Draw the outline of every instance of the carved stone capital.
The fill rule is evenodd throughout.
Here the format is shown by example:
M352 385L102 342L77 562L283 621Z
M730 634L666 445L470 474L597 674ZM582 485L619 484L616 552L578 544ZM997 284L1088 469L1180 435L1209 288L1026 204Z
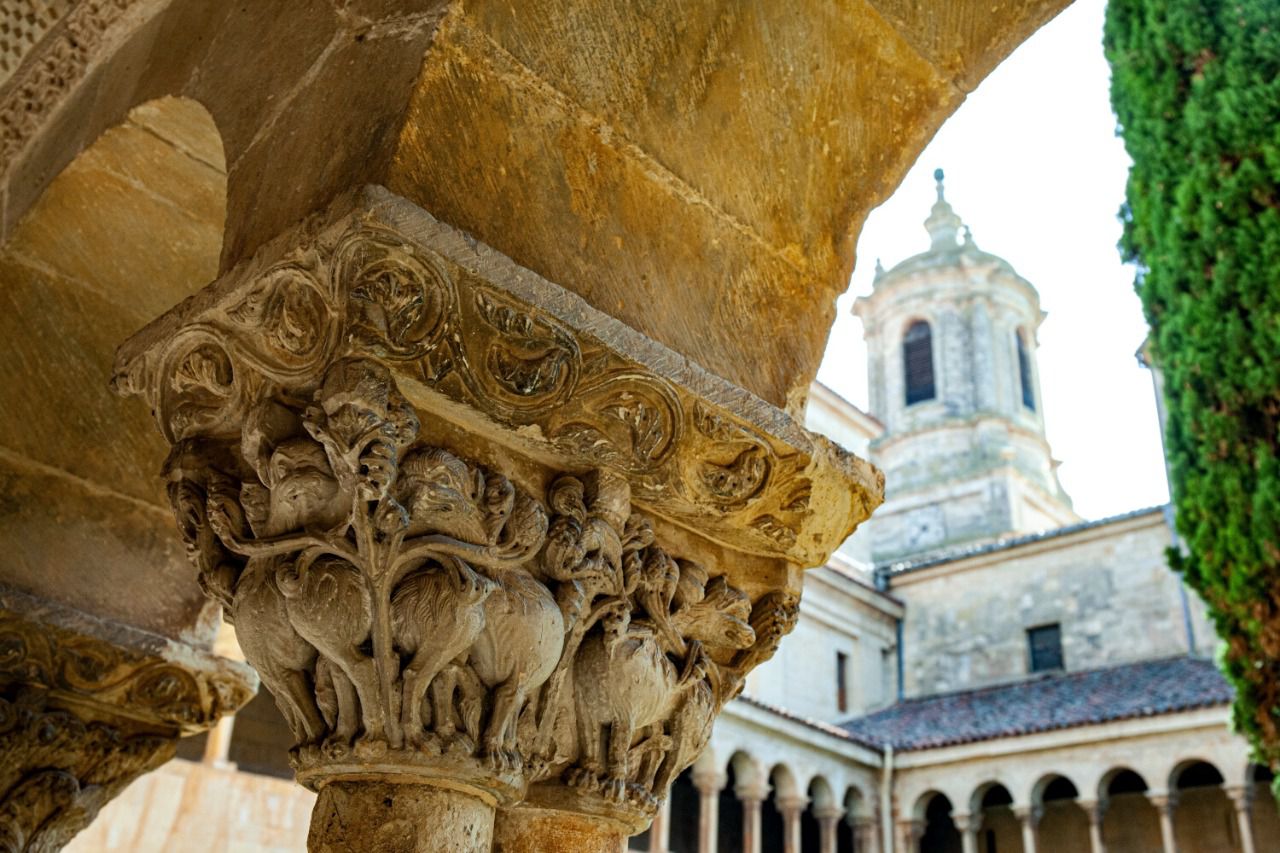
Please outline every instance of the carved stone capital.
M647 825L674 778L703 751L718 711L795 625L801 566L821 563L881 499L882 479L874 468L799 428L781 413L727 385L383 190L375 189L293 232L145 329L117 354L116 388L146 397L172 450L163 470L180 531L206 591L223 604L245 651L292 727L298 780L313 788L371 778L440 786L499 806L584 815L629 834Z
M251 669L137 630L103 622L7 588L0 588L0 756L0 849L22 851L56 850L86 826L101 808L137 776L170 760L179 735L208 729L224 714L232 713L252 697L257 681Z

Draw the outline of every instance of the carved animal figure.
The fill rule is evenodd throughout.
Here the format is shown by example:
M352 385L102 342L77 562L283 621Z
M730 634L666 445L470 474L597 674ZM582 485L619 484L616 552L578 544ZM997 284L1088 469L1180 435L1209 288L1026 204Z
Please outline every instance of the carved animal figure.
M401 467L396 484L398 498L409 514L410 522L405 534L406 538L428 533L444 534L460 541L476 544L486 544L492 540L486 524L487 517L480 500L486 485L483 474L442 449L429 448L409 453Z
M422 745L424 741L423 702L428 688L444 667L470 648L484 626L483 603L497 587L495 583L478 575L461 559L446 556L438 566L415 572L401 582L392 596L392 629L400 650L413 657L402 672L401 718L406 739L410 745ZM443 712L435 714L437 726Z
M703 716L709 721L714 712L714 698L705 678L714 665L702 644L742 649L754 642L754 633L745 621L749 606L744 595L717 578L703 590L700 582L676 584L678 611L670 616L670 624L685 647L684 662L679 671L663 647L670 642L657 635L652 624L631 625L629 602L624 599L612 604L602 620L603 631L585 640L574 664L579 755L571 784L595 786L603 770L602 794L611 801L622 802L628 795L627 781L634 775L631 763L632 744L638 732L672 720L674 734L672 745L691 740ZM705 578L705 572L694 564L683 564L682 575ZM689 708L689 696L712 696L712 701L699 701ZM672 759L670 752L663 763L664 771ZM690 717L682 721L681 714L688 707ZM655 621L667 621L667 613Z
M282 558L257 558L249 561L236 586L230 612L237 627L237 637L246 657L253 665L271 694L294 735L296 746L314 744L323 737L326 727L315 698L312 676L317 659L317 650L294 630L287 613L286 600L277 587L275 577Z
M369 589L355 567L339 559L324 557L300 571L293 565L284 567L276 574L276 581L285 598L289 621L300 636L312 644L335 668L330 670L338 708L334 732L335 742L350 744L362 722L366 739L379 740L386 736L387 707L394 704L394 697L382 697L375 663L361 650L369 638L372 627L373 611Z
M481 752L495 768L512 769L519 767L523 760L517 747L517 721L531 694L547 680L559 660L564 640L564 620L554 598L545 586L522 569L510 568L490 572L499 587L484 601L485 625L470 652L469 663L479 680L491 693L490 715L481 741Z

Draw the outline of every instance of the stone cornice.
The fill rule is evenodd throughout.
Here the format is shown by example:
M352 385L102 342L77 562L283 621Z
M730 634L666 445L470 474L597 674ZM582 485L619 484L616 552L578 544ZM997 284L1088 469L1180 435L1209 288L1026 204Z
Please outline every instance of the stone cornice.
M883 477L871 464L804 430L778 409L699 368L560 288L378 187L371 187L261 253L144 329L118 351L114 382L124 392L145 393L169 441L242 422L245 408L261 387L288 385L297 392L300 377L321 375L320 365L345 357L373 356L390 364L413 405L450 420L475 418L508 445L553 467L598 466L627 478L636 505L730 548L803 566L819 565L883 499Z
M208 729L224 714L233 713L254 695L258 679L251 668L128 626L106 622L5 587L0 587L0 685L21 684L26 689L44 690L57 702L81 709L88 716L124 720L158 732L192 733Z

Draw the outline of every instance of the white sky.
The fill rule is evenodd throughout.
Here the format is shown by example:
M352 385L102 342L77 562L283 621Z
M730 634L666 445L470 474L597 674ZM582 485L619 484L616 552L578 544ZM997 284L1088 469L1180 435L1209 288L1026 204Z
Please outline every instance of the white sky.
M1104 0L1078 0L1001 64L941 129L891 199L871 214L861 235L850 292L841 298L819 379L860 406L866 407L866 359L859 321L850 312L854 295L868 293L877 256L889 267L929 245L922 224L935 198L932 170L945 168L947 199L972 230L978 247L1004 257L1038 289L1047 318L1040 330L1039 364L1048 438L1061 465L1060 477L1081 516L1095 519L1168 500L1150 375L1133 358L1147 331L1129 268L1121 264L1116 246L1121 232L1116 213L1121 203L1129 161L1117 136L1108 96L1109 72L1101 47Z

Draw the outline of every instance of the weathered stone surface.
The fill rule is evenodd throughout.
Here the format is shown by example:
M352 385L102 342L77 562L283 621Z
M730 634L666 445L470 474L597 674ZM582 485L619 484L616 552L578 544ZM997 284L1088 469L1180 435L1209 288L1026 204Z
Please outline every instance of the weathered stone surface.
M618 853L629 834L623 826L608 821L576 814L529 807L500 810L495 822L493 848L494 853L555 853L572 850L576 853Z
M579 4L550 0L516 7L496 2L213 4L192 0L86 0L67 9L63 26L9 48L24 64L0 88L0 113L6 116L3 228L8 231L67 162L136 105L164 95L185 95L206 105L221 130L227 154L230 201L223 270L251 254L261 243L353 186L383 182L638 329L776 405L798 406L821 354L836 295L847 279L856 232L867 211L884 199L941 121L996 62L1064 4L1061 0L1012 0L998 4L863 2L834 9L814 2L798 8L717 3Z
M671 782L703 749L718 710L795 624L799 565L821 562L880 499L883 485L873 467L798 427L783 414L719 380L384 190L373 189L275 241L270 248L149 326L119 349L115 387L145 396L172 450L164 468L170 501L202 586L235 620L240 644L271 690L294 735L298 780L321 793L319 839L349 831L367 847L383 824L362 818L343 829L331 828L328 788L369 779L462 792L477 802L536 807L590 817L633 833L646 825Z
M172 757L178 735L208 729L222 715L234 712L251 697L257 681L247 666L220 660L164 639L52 605L8 588L0 589L0 755L0 845L11 851L51 851L59 849L136 776L158 766Z
M364 853L375 850L381 853L473 853L489 850L492 843L494 817L492 808L481 800L459 792L426 786L396 785L383 782L333 782L320 791L311 826L307 848L314 853Z
M415 206L374 187L355 200L350 215L345 203L303 228L300 246L281 244L157 321L121 348L115 371L118 388L146 395L169 441L205 434L224 436L248 414L259 388L286 382L310 394L320 383L325 365L342 356L380 355L408 379L404 391L414 405L433 411L427 430L481 431L518 453L564 466L599 465L626 479L639 505L670 521L747 554L808 566L820 564L880 502L884 482L874 467L797 426L788 416L584 304L582 300L443 225ZM159 380L174 369L198 372L176 386ZM745 565L734 578L748 585L751 569Z
M210 117L195 102L167 99L137 109L125 123L104 135L53 183L0 251L0 333L11 349L0 367L0 536L6 557L3 581L54 601L195 644L211 641L218 613L197 594L168 520L163 495L151 472L164 446L142 412L122 410L108 388L114 347L155 313L171 306L215 276L225 210L221 149Z

